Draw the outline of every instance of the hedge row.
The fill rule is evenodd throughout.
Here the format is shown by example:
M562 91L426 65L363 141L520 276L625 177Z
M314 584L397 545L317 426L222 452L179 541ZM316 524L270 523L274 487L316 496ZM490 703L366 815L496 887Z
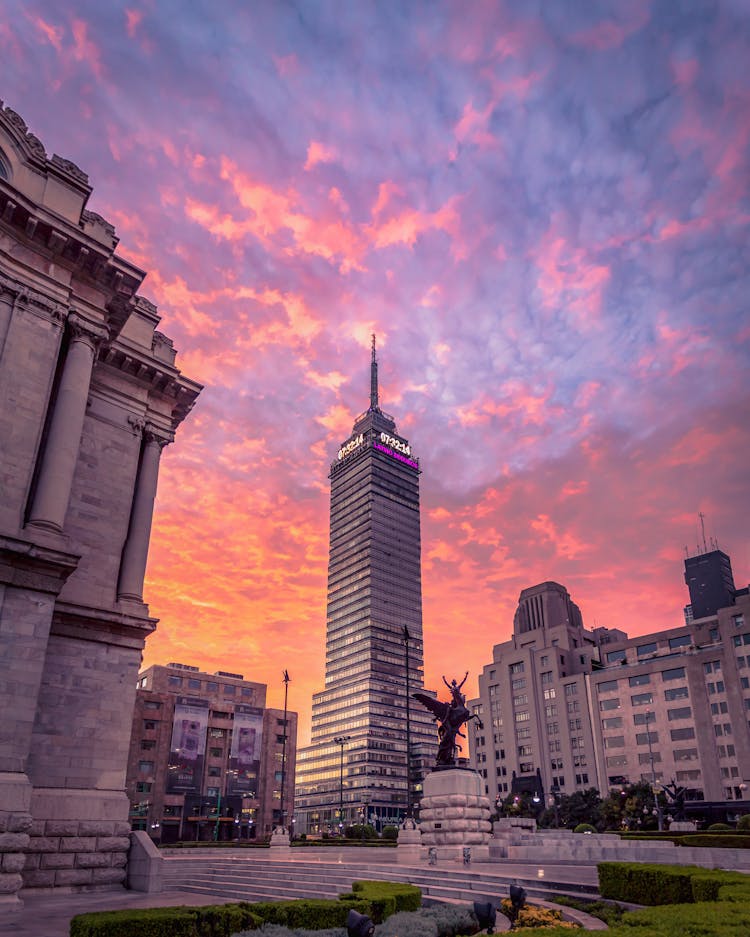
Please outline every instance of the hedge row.
M295 929L316 930L345 927L349 910L353 909L379 923L395 912L416 910L421 904L420 888L404 883L365 881L353 883L353 891L334 899L313 899L230 904L202 907L182 907L126 910L83 914L72 918L69 937L229 937L243 930L252 930L267 922Z
M698 901L715 901L719 899L719 892L722 886L744 886L750 888L750 879L741 873L712 870L694 866L674 866L639 863L625 863L605 862L598 865L600 895L604 898L647 905L682 904Z
M701 847L708 848L727 848L746 849L750 848L750 837L747 833L730 831L731 832L673 833L620 833L622 840L647 840L664 842L665 841L672 842L679 846Z

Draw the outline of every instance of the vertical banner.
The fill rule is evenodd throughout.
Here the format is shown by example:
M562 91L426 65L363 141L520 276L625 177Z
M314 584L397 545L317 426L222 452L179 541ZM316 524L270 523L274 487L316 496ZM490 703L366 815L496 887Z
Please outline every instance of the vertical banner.
M166 792L171 794L200 793L204 770L209 707L209 701L188 697L176 697Z
M263 712L261 708L239 704L235 706L233 730L227 779L227 793L248 794L256 797L260 764Z

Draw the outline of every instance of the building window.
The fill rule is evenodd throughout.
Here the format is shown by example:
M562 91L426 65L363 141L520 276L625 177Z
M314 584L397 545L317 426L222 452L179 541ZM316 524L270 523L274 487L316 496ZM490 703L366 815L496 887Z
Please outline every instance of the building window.
M140 744L141 750L146 751L154 750L156 747L156 740L142 740Z
M545 717L549 719L557 716L557 708L556 704L548 704L544 706L545 712Z
M613 717L609 718L602 719L602 729L609 730L621 728L623 724L623 720L622 717Z
M523 690L526 686L526 677L521 677L511 680L511 689L514 691ZM490 695L500 694L500 685L496 685L490 688Z
M599 707L601 711L606 711L619 709L621 704L619 698L609 698L611 699L600 700Z
M629 686L632 687L642 686L650 684L651 681L649 672L644 674L636 675L629 678Z
M522 694L517 696L513 697L513 705L517 706L528 705L528 694Z
M712 661L704 662L703 668L705 674L709 674L719 672L721 671L721 664L720 660L716 660Z
M518 757L528 757L533 755L533 747L530 745L523 745L518 747Z
M733 615L733 623L736 628L744 627L745 621L743 614Z
M617 755L615 756L610 756L606 758L606 764L608 768L627 766L627 755Z
M519 764L520 774L533 774L535 769L533 762L520 762Z
M681 741L690 740L695 738L695 729L692 727L687 727L683 728L669 730L672 741Z
M618 680L611 680L609 681L604 681L598 684L598 691L600 695L606 693L613 692L617 691L618 685Z
M606 659L608 663L612 663L621 662L626 660L626 652L625 648L620 650L613 651L606 653Z
M252 698L254 695L254 689L250 687L241 687L241 693L242 697L247 698Z
M620 748L624 747L625 743L624 736L620 735L608 737L604 739L604 747L608 749L616 748Z
M739 647L743 645L750 645L750 633L746 633L741 635L735 635L733 638L733 642L735 647Z
M510 674L519 674L525 672L525 665L523 661L517 662L510 665L509 670Z
M658 732L653 731L649 732L636 734L636 741L637 745L644 745L658 742Z
M668 709L668 719L671 721L682 719L691 718L692 714L691 707L683 707L671 709Z
M669 649L674 650L692 645L693 641L691 634L686 634L681 636L669 639Z
M188 688L193 689L200 690L202 684L200 680L195 678L188 678Z
M664 682L685 678L685 667L678 667L676 668L672 668L661 672L662 678Z
M660 762L662 761L661 752L641 752L638 756L639 764L649 764L653 760L654 763Z
M235 685L223 685L223 693L224 697L236 695L236 689L237 689Z
M698 753L696 748L692 748L690 749L678 749L673 751L673 755L674 761L683 761L698 760Z
M207 787L206 792L208 797L219 797L219 787Z
M728 712L728 705L726 701L722 701L718 703L715 702L710 704L710 710L712 715L727 714Z
M631 696L631 705L634 706L649 705L653 703L653 696L651 692L647 693L637 694Z
M150 793L152 790L152 783L144 781L137 781L136 784L136 793Z
M217 766L210 766L208 770L208 777L221 777L221 767Z
M708 695L714 695L718 693L725 693L725 686L724 681L717 681L715 682L708 682L707 685Z
M158 720L146 719L143 725L145 731L149 731L157 729Z
M553 683L553 672L551 671L541 672L541 681L542 685L547 685Z
M683 686L664 690L664 697L666 702L689 698L688 686Z
M154 769L154 762L147 760L139 761L138 768L139 772L148 774L153 773Z
M646 644L640 645L636 647L636 652L638 657L642 657L647 655L656 653L657 649L657 645L656 642L651 642Z
M211 757L221 757L223 754L223 749L218 747L211 747L209 751Z
M529 721L530 717L530 712L517 712L514 717L516 722L520 722Z
M159 710L163 704L160 701L154 700L146 700L144 704L144 708L150 710Z
M544 690L544 700L556 699L556 692L555 688L548 688Z
M568 697L573 696L578 694L578 688L577 684L574 683L565 685L564 690L566 696Z
M168 685L171 687L181 687L183 682L182 677L175 675L170 675L168 678Z
M577 700L567 700L567 712L570 714L580 712L580 702Z

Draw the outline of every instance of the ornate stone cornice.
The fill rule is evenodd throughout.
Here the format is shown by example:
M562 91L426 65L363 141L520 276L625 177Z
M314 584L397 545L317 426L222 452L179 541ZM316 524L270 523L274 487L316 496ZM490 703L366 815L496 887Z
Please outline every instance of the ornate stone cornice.
M14 307L32 307L36 310L44 313L55 321L63 322L67 314L66 308L53 299L28 287L27 285L0 273L0 295L7 292L14 297Z
M174 441L174 434L150 422L146 422L143 432L143 436L146 443L155 443L162 450Z
M74 340L84 340L88 342L95 351L100 345L109 338L108 330L103 326L99 324L91 322L72 310L67 317L68 328Z

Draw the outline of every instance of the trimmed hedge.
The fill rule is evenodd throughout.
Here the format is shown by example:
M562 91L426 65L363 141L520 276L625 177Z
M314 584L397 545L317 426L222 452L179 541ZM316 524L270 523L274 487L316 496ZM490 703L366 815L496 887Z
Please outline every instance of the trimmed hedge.
M712 848L750 849L750 836L732 831L733 832L714 833L687 834L676 843L681 846L692 846Z
M254 929L262 923L262 919L255 914L247 904L230 904L214 906L138 909L98 912L79 915L72 919L70 925L70 937L229 937L243 929Z
M333 928L345 928L349 910L353 909L379 923L398 911L415 911L421 906L421 890L415 886L396 882L359 881L353 883L353 891L334 899L311 899L230 904L200 907L177 907L100 912L78 915L70 923L70 937L231 937L241 931L258 928L265 922L293 929L319 930Z
M738 889L729 893L737 896L733 900L743 901L750 899L750 877L741 873L707 869L694 866L674 866L650 864L605 862L598 865L600 893L603 898L648 905L683 904L720 900L722 889L729 888Z

